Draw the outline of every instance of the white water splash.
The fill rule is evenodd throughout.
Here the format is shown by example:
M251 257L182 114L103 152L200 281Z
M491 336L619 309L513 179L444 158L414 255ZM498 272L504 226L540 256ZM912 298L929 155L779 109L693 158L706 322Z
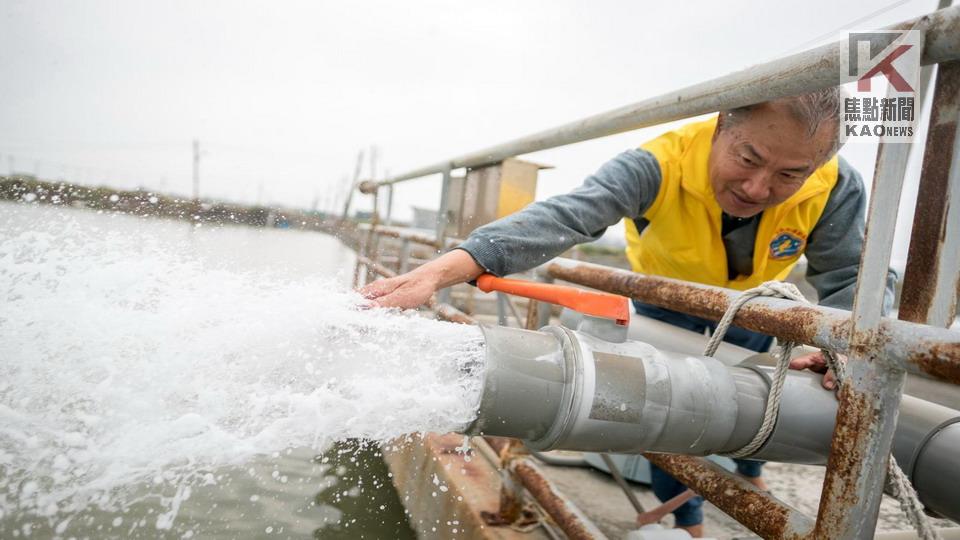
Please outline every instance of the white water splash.
M426 320L412 313L356 310L359 297L325 276L292 280L281 271L211 268L171 242L109 230L77 226L67 215L30 230L0 221L0 517L19 515L45 516L58 521L86 507L121 508L134 496L142 499L144 481L166 495L167 512L155 521L158 528L170 527L180 502L189 496L191 486L217 481L208 471L295 446L310 446L319 451L336 439L360 437L380 440L411 432L461 430L474 416L480 389L476 372L482 360L481 337L477 328Z

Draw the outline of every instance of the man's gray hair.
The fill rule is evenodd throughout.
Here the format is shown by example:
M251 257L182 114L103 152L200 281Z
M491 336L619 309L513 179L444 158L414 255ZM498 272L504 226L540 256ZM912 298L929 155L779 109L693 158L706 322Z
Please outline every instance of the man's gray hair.
M840 135L843 100L845 94L842 88L838 86L833 86L805 94L777 99L772 101L784 104L796 119L806 127L808 136L814 136L824 123L832 124L835 132L827 159L833 156L840 148L842 144ZM743 121L757 105L749 105L720 112L725 118L725 127L733 126Z

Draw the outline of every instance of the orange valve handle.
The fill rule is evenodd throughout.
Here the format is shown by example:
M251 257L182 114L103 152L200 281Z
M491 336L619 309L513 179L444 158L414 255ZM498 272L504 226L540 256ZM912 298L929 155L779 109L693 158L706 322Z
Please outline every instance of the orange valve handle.
M618 325L627 325L629 321L629 302L627 297L607 293L578 289L573 287L511 279L499 278L491 274L485 273L478 277L476 281L479 289L484 292L497 291L564 306L584 314L599 317L614 319Z

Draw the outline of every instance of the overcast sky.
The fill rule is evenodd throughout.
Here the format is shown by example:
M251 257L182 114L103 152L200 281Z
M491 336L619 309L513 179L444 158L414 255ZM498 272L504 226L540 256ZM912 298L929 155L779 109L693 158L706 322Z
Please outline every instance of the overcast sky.
M201 141L201 194L226 199L309 207L315 198L330 205L361 148L379 146L379 173L404 171L712 78L828 41L843 38L846 31L879 27L933 10L934 0L893 2L820 0L708 2L570 1L361 1L324 2L86 1L0 0L0 174L15 170L79 182L190 194L192 139ZM638 145L665 128L633 132L532 155L531 159L557 167L541 175L539 197L566 192L618 151ZM406 183L397 192L397 212L407 216L409 204L437 207L437 179ZM875 149L859 145L843 150L870 182ZM850 27L859 19L889 5L891 9Z

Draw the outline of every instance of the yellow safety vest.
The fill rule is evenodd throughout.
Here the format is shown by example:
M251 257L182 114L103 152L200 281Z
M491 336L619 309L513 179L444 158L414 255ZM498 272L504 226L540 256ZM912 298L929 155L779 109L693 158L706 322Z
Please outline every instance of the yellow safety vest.
M688 124L677 130L664 134L640 147L654 154L660 166L662 180L656 199L642 216L650 222L640 235L633 220L625 219L627 246L626 253L634 271L741 290L754 287L765 281L785 279L805 249L808 236L818 222L838 176L838 160L836 156L814 172L794 195L782 203L764 210L758 226L753 257L753 274L728 280L727 260L721 232L721 209L716 200L708 175L708 159L717 122L715 117L710 120Z

